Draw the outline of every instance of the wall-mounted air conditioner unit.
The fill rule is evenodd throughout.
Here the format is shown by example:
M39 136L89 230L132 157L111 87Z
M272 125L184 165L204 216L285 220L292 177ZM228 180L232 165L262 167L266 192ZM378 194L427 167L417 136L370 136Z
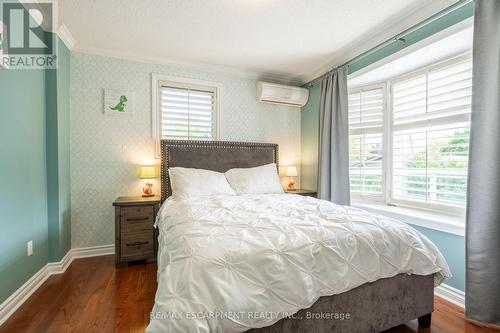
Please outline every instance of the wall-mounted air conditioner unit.
M296 87L264 82L258 82L257 92L258 100L261 102L291 106L296 107L302 107L307 103L309 95L309 90L304 88Z

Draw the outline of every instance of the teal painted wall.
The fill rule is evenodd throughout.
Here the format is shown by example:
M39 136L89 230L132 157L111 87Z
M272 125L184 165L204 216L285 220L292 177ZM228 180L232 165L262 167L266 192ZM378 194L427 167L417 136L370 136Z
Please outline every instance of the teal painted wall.
M308 103L301 109L301 186L304 188L317 189L317 171L319 124L319 112L320 84L316 82L315 86L309 87L310 95ZM349 74L353 73L434 34L468 18L473 15L473 2L458 9L407 35L405 43L395 42L349 65ZM436 244L446 258L454 276L445 282L451 286L463 291L465 283L465 242L464 237L421 227L413 226Z
M71 197L70 168L70 52L62 41L58 39L58 58L57 81L58 120L58 132L59 138L58 142L59 194L59 242L60 244L59 251L53 258L53 260L59 260L68 252L71 247Z
M42 267L47 263L48 256L47 191L46 175L45 118L45 78L43 70L0 70L0 231L0 302L2 302ZM34 242L34 256L27 257L26 243L30 240Z
M318 157L318 151L319 115L320 84L316 84L315 86L309 88L309 99L306 105L301 110L301 187L305 189L317 190Z
M47 188L47 202L49 249L49 259L56 257L59 250L59 213L59 205L58 200L59 196L58 183L58 142L57 119L57 71L53 69L45 70L45 82L46 88L45 111L46 137L46 166Z
M62 42L58 39L58 70L22 70L0 69L0 245L0 304L47 263L58 260L70 249L70 211L69 118L69 52ZM28 240L33 240L34 255L27 257L27 244Z
M445 258L452 272L453 276L444 282L449 285L462 291L465 291L465 240L463 236L456 235L431 229L414 225L411 226L419 231L432 241L439 249Z
M59 261L67 252L70 248L71 235L70 215L70 167L69 144L70 139L69 126L69 65L70 53L64 44L58 39L57 69L46 70L45 76L46 94L46 112L47 146L46 162L47 166L48 206L49 248L49 261Z

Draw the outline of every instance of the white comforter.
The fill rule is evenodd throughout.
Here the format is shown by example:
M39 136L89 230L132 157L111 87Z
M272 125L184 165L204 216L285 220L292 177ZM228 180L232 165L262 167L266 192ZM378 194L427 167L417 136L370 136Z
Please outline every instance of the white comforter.
M253 327L267 326L303 308L308 308L321 296L342 293L365 283L403 273L425 275L436 273L436 285L451 275L443 256L432 242L405 223L349 207L339 206L326 201L296 195L276 194L267 195L213 196L179 201L170 198L163 205L156 221L160 230L158 262L158 286L155 303L147 332L241 332Z

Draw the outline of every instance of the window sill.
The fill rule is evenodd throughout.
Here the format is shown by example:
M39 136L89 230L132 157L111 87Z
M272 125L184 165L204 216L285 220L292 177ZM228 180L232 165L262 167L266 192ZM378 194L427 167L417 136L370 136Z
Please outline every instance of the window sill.
M420 209L395 206L389 206L382 203L353 202L352 206L358 208L378 214L397 219L409 224L411 224L452 234L463 236L465 235L465 216L452 215Z

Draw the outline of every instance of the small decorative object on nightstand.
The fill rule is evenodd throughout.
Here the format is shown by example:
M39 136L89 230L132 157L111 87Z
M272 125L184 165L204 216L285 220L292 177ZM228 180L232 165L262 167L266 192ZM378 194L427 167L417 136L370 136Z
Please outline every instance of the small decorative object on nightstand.
M286 176L289 177L289 181L287 186L287 190L290 191L295 191L295 179L293 178L297 177L297 168L294 166L288 166L286 170Z
M145 197L152 197L154 196L152 179L157 177L156 170L156 166L152 165L145 165L141 166L141 172L140 177L141 179L145 179L145 184L143 188L143 192L142 196Z
M119 197L113 204L115 207L115 261L117 265L136 260L145 260L152 261L156 259L157 249L157 232L153 226L160 206L160 196L147 197L135 196L133 197Z
M294 194L296 194L304 196L308 196L317 198L317 191L310 190L304 189L296 189L292 191L287 191L287 193Z

